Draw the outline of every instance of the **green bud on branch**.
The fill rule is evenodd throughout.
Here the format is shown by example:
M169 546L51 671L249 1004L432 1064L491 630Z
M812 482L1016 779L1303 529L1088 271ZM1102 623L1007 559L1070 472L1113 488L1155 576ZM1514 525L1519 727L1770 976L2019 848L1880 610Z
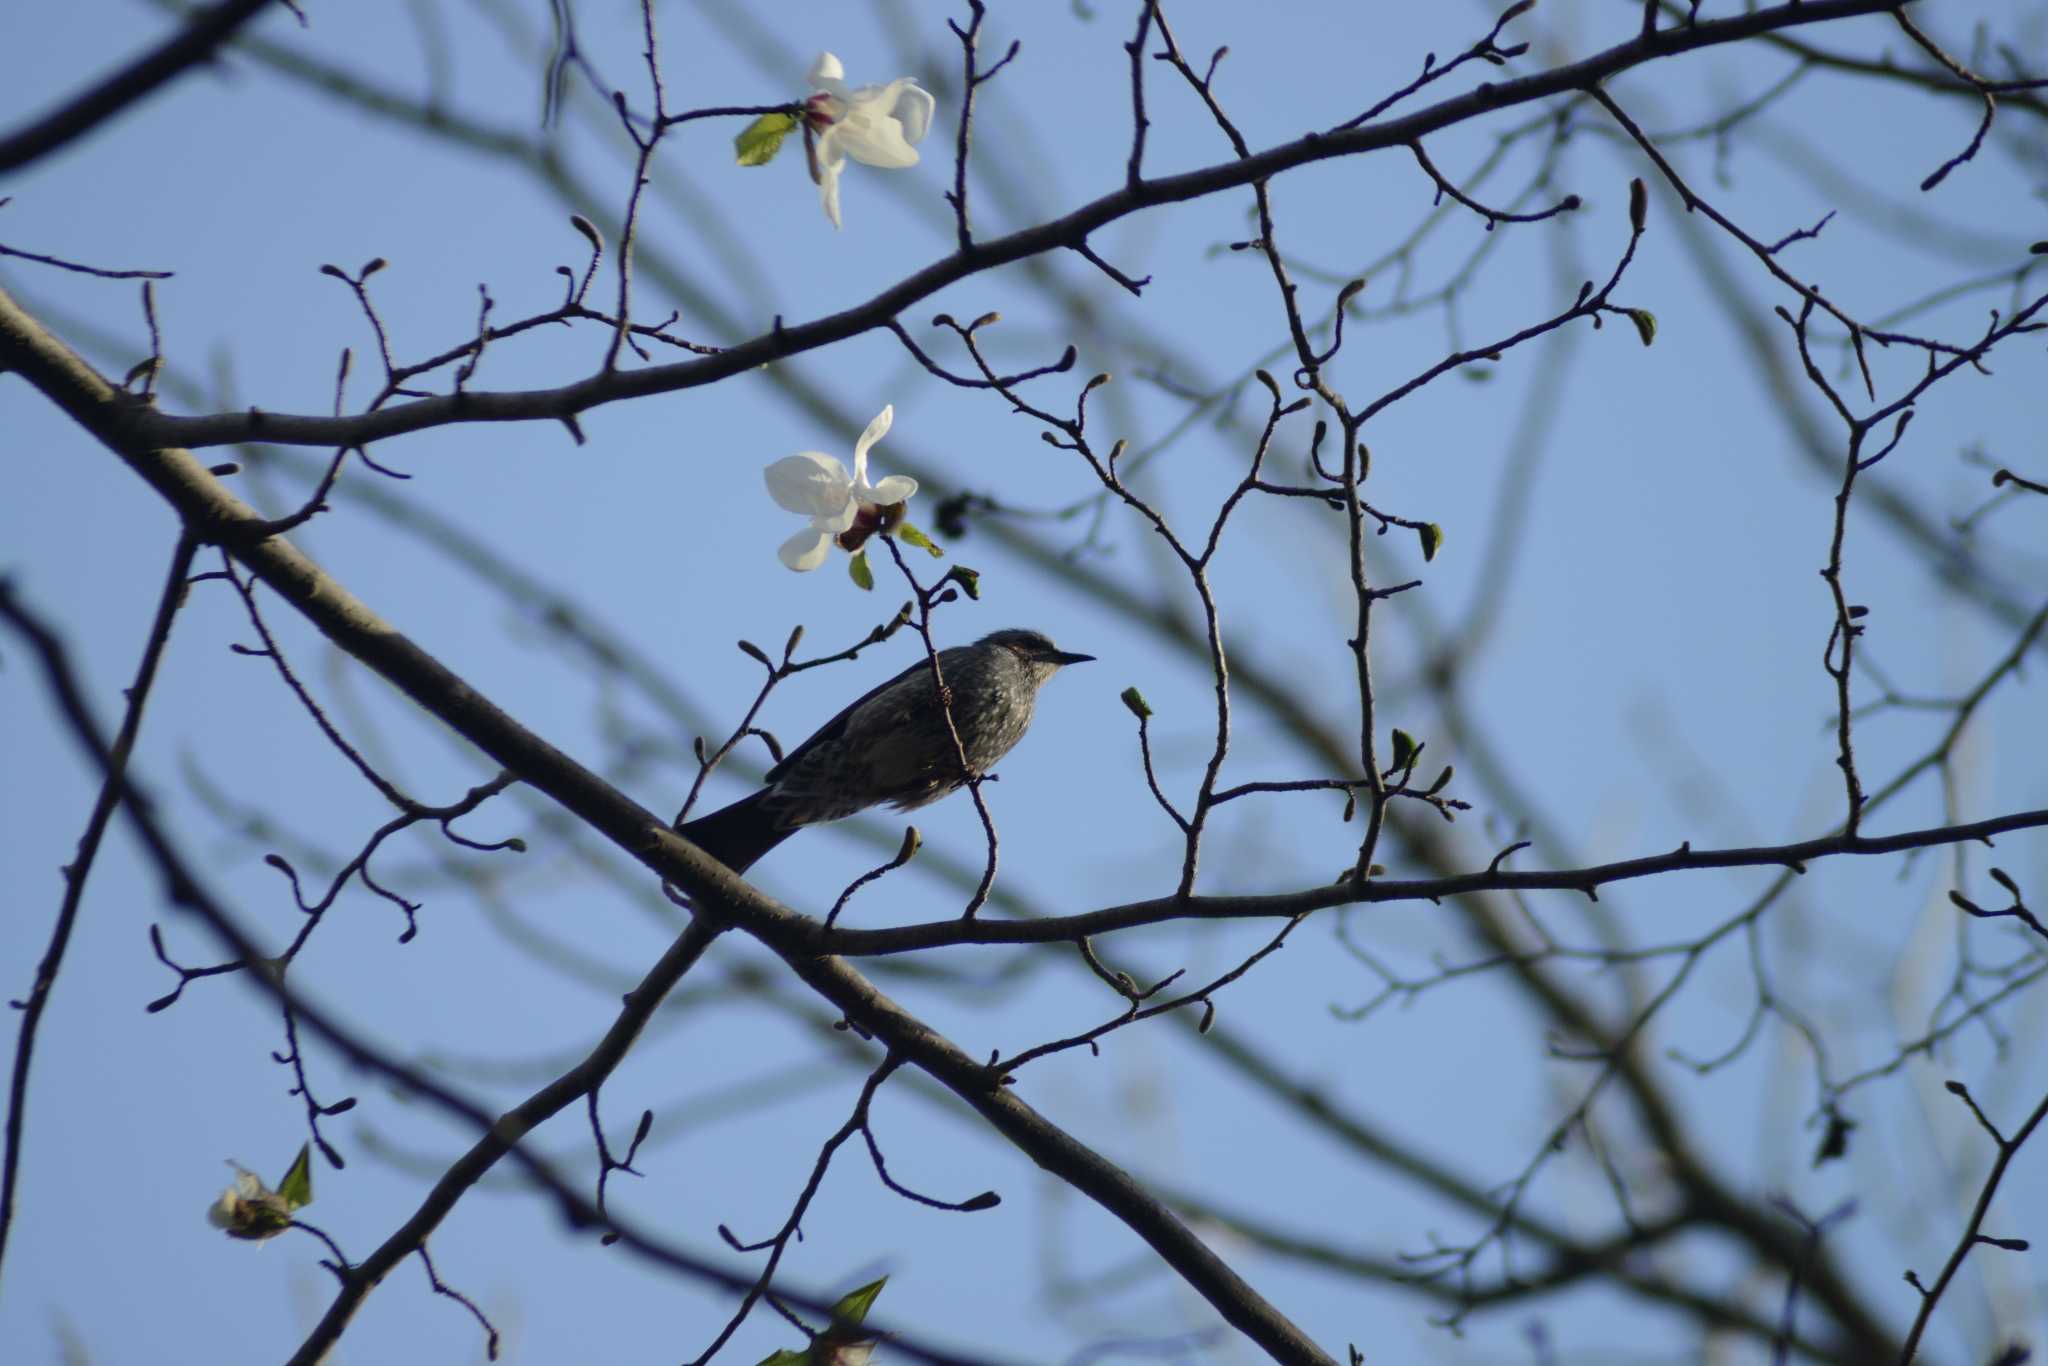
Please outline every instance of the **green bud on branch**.
M905 521L897 526L893 534L907 544L924 550L934 558L942 558L945 553L926 533L916 526Z
M1392 731L1392 760L1389 772L1398 771L1408 767L1414 762L1420 748L1412 736L1404 730L1397 728Z

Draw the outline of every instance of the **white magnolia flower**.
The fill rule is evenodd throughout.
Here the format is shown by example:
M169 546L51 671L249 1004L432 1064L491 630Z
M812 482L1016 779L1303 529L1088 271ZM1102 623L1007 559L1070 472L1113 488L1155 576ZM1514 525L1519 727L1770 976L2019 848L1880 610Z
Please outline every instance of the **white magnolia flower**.
M291 1223L291 1212L285 1198L266 1187L257 1174L231 1162L237 1173L234 1182L208 1210L208 1221L235 1238L253 1241L268 1239L284 1231Z
M822 52L807 77L815 91L805 103L805 129L811 176L819 186L824 211L835 227L841 226L838 181L846 157L879 168L900 169L917 164L920 155L913 146L927 134L935 106L934 97L906 76L884 85L851 89L845 84L843 67L834 53Z
M822 564L835 540L849 550L881 528L892 514L900 520L902 506L918 489L915 479L894 474L870 485L867 466L868 450L891 429L894 407L890 404L873 419L855 445L852 475L837 458L810 450L775 461L765 471L766 488L779 507L811 518L810 525L784 541L777 554L789 569L808 572Z

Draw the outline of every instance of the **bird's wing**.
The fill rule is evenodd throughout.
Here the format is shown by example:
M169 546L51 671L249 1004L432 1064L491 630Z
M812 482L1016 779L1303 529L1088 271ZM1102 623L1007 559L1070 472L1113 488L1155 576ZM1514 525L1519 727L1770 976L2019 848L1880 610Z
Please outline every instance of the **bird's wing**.
M921 671L928 671L930 666L928 658L920 658L917 662L876 686L848 705L794 749L790 751L767 772L764 781L771 785L780 780L797 761L823 743L843 735L852 716L864 706L883 693ZM941 652L941 665L945 664L945 652Z

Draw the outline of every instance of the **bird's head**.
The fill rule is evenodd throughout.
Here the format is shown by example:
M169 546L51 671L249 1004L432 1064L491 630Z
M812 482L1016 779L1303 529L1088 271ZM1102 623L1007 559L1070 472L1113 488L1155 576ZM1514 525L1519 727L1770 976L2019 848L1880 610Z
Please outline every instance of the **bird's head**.
M1010 651L1032 669L1040 685L1060 668L1067 665L1094 660L1093 656L1060 650L1048 636L1036 630L1014 628L996 631L982 638L979 644L999 647Z

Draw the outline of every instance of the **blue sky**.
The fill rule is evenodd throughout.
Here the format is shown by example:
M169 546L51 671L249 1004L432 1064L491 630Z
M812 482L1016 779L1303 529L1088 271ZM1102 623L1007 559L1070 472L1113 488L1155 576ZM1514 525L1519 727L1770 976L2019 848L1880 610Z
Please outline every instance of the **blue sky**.
M895 429L871 457L923 481L916 519L957 490L1044 512L1018 528L1051 567L984 526L948 546L986 590L938 616L942 644L1010 624L1099 656L1047 690L1033 733L988 789L1003 835L1003 885L1039 912L1073 912L1171 891L1179 840L1149 797L1120 691L1148 698L1162 782L1192 791L1215 725L1207 670L1061 564L1176 614L1196 605L1149 530L1126 511L1095 520L1091 476L982 391L944 385L885 332L725 382L548 423L445 427L379 445L404 484L351 469L334 507L293 539L365 600L529 726L659 810L686 790L697 733L723 736L751 699L759 669L731 643L806 626L808 648L857 640L902 600L888 568L862 595L836 560L811 576L783 570L773 550L796 521L767 498L760 470L814 448L847 458L854 437L885 402ZM1831 478L1806 461L1791 417L1840 442L1810 390L1788 401L1764 377L1790 354L1752 258L1687 245L1708 228L1660 187L1618 299L1655 312L1656 345L1582 323L1390 407L1369 426L1371 498L1443 526L1436 559L1400 532L1372 542L1372 571L1425 584L1383 607L1376 659L1387 722L1458 765L1473 806L1450 833L1463 863L1479 867L1515 834L1511 787L1543 814L1543 865L1629 857L1673 847L1804 839L1840 818L1824 641ZM327 412L344 345L362 402L375 354L353 298L317 267L390 262L373 282L401 359L473 333L479 285L501 319L550 308L587 256L568 213L614 222L627 184L612 114L574 80L556 133L570 189L234 56L1 185L0 242L77 261L175 271L156 290L171 368L209 394L171 409ZM0 1356L276 1360L307 1330L331 1288L310 1240L230 1245L202 1221L234 1158L274 1178L305 1138L274 1012L235 977L201 982L171 1011L143 1014L170 984L145 929L161 922L174 957L211 962L216 949L167 911L123 834L103 854L45 1027L31 1099L26 1189L0 1299ZM409 835L378 863L427 907L412 943L360 889L345 893L293 980L390 1050L446 1067L450 1084L506 1105L578 1054L676 930L672 912L618 857L502 799L465 824L479 838L522 835L525 856L469 854ZM902 320L923 346L965 366L931 315L999 312L998 363L1042 365L1077 344L1075 370L1036 383L1034 400L1063 412L1089 373L1096 432L1142 451L1181 433L1132 478L1177 526L1201 530L1242 472L1284 336L1270 275L1227 245L1250 232L1243 190L1143 214L1097 234L1103 257L1152 284L1134 299L1073 253L951 285ZM1214 1325L1191 1294L1153 1269L1130 1234L1059 1190L955 1105L893 1082L875 1116L895 1174L939 1196L999 1189L1001 1209L968 1217L906 1207L855 1152L827 1182L788 1275L826 1293L892 1274L877 1314L963 1350L1060 1361L1103 1337L1198 1335ZM1969 138L1968 103L1814 72L1735 138L1718 165L1710 139L1675 144L1689 179L1763 241L1839 213L1788 265L1864 317L2021 263L2041 235L2040 120L2014 111L1933 195L1917 182ZM1360 1021L1342 1017L1375 992L1337 928L1405 973L1476 954L1460 922L1424 903L1321 915L1221 999L1221 1025L1392 1134L1442 1155L1479 1185L1513 1178L1589 1080L1546 1054L1542 1022L1483 974ZM656 1108L645 1179L613 1187L639 1223L709 1256L780 1222L819 1143L843 1119L863 1073L772 959L735 942L604 1089L617 1136ZM662 144L638 314L684 313L678 331L724 344L859 303L949 251L954 102L942 104L921 166L848 168L843 229L826 223L798 153L743 171L728 122L686 124ZM2043 1069L2021 1049L1995 1068L1987 1031L1855 1098L1862 1126L1850 1161L1812 1170L1813 1060L1772 1022L1737 1067L1659 1066L1703 1148L1738 1189L1817 1212L1859 1194L1840 1252L1895 1329L1913 1309L1898 1279L1953 1238L1957 1192L1973 1191L1985 1143L1939 1083L1960 1075L2012 1120L2032 1107ZM1032 1066L1023 1094L1078 1136L1163 1185L1381 1256L1474 1235L1470 1219L1301 1130L1200 1037L1164 1019ZM1944 556L1990 596L2038 608L2041 499L1952 527L1991 495L1987 466L2042 475L2038 344L1932 391L1901 448L1866 478L1916 511L1940 548L1860 505L1848 525L1854 599L1871 606L1867 649L1902 695L1953 695L2010 648L2016 627L1943 586ZM272 848L307 866L354 849L388 813L259 662L228 651L249 637L219 584L180 618L135 764L244 921L282 942L296 927ZM1489 235L1455 208L1409 258L1370 271L1368 315L1472 267L1455 304L1354 321L1333 378L1360 399L1427 368L1450 349L1508 335L1606 277L1627 240L1627 186L1643 162L1592 111L1576 114L1544 201L1575 192L1579 214ZM1993 860L2037 888L2047 872L2038 835L1952 856L1817 865L1763 931L1778 982L1836 1041L1839 1076L1923 1030L1956 953L1956 886L1994 903ZM113 716L175 529L140 482L24 386L1 379L0 572L64 629ZM473 1193L432 1248L444 1275L505 1330L511 1360L687 1360L722 1321L724 1301L570 1234L534 1195L496 1183ZM1129 148L1128 6L1005 8L990 17L986 51L1022 40L1018 59L982 92L976 230L991 236L1070 211L1120 185ZM1270 14L1185 3L1168 12L1192 53L1228 44L1217 90L1255 149L1344 120L1492 23L1478 6L1318 7ZM252 31L520 140L538 126L544 7L506 2L313 8L302 32L287 14ZM937 8L664 6L659 9L670 107L777 102L834 50L854 81L957 78L958 53ZM1254 500L1233 523L1214 573L1229 649L1322 725L1355 735L1341 522L1297 504ZM1373 1360L1525 1360L1522 1326L1540 1317L1567 1360L1638 1360L1670 1318L1607 1290L1541 1301L1477 1320L1455 1339L1414 1300L1254 1250L1209 1229L1243 1273L1330 1348ZM0 675L0 973L26 988L94 789L34 677L9 649ZM314 1050L316 1086L358 1110L329 1124L347 1171L318 1170L311 1215L355 1256L380 1242L468 1135ZM950 986L876 963L876 980L971 1052L1014 1052L1114 1013L1117 1004L1068 952L952 951ZM1343 281L1384 260L1429 208L1431 186L1398 152L1291 170L1273 183L1307 310L1326 312ZM267 618L314 689L382 767L424 800L449 801L492 770L270 601ZM1872 818L1881 830L2048 806L2038 680L2001 689L1964 741L1948 789L1925 779ZM15 8L0 18L6 126L145 43L166 20L130 0ZM1327 883L1357 847L1321 795L1243 801L1218 817L1203 891L1275 891ZM1639 122L1679 130L1738 107L1789 69L1749 47L1663 62L1610 87ZM0 266L0 281L106 371L147 354L134 285ZM472 1360L476 1328L413 1265L373 1296L337 1360ZM1693 875L1617 890L1601 906L1631 945L1679 942L1725 920L1769 881L1769 871ZM982 835L970 803L919 814L928 853L853 903L867 925L930 919L963 900L935 867L979 865ZM900 820L810 834L769 858L760 884L819 914L893 846ZM1738 935L1659 1018L1645 1056L1733 1044L1756 994ZM1108 947L1140 977L1222 972L1272 926L1163 926ZM910 636L779 689L764 720L786 743L912 657ZM603 337L557 328L493 346L475 382L504 390L563 383L596 365ZM1628 37L1638 8L1548 3L1514 30L1534 43L1516 71L1576 58ZM1981 1347L2035 1314L2024 1256L1972 1270L1946 1350ZM632 649L686 699L688 719L565 647L514 575ZM1229 153L1164 67L1149 72L1153 173L1213 165ZM1284 726L1244 702L1227 781L1324 776ZM1531 1200L1589 1234L1615 1217L1596 1165L1547 1167ZM640 100L634 5L579 10L594 67ZM1925 749L1940 717L1879 713L1858 730L1869 787ZM1481 627L1458 692L1471 750L1453 738L1439 688L1419 675L1434 644ZM355 496L414 508L494 548L504 565L477 569ZM1493 116L1430 141L1460 179L1535 110ZM1947 302L1910 326L1972 339L2011 290ZM1676 965L1564 977L1615 1012ZM1812 41L1868 57L1904 41L1876 20L1833 26ZM1707 1239L1671 1251L1672 1265L1739 1282L1741 1263ZM1531 898L1559 935L1583 942L1600 923L1570 897ZM1481 197L1500 202L1532 176L1542 138L1524 138ZM236 485L282 511L311 453ZM589 1163L581 1118L564 1116L536 1142L576 1171ZM2004 6L1931 6L1928 22L1957 44ZM1897 348L1874 359L1883 393L1912 382L1920 357ZM730 1359L790 1344L772 1317L753 1323ZM1281 469L1298 471L1311 417L1281 429ZM2041 1026L2031 997L1998 1016L2024 1040ZM2018 953L1996 926L1970 931L1983 960ZM1254 1358L1226 1334L1181 1359ZM2024 1163L2000 1207L2039 1208ZM707 800L736 797L743 779L717 776Z

